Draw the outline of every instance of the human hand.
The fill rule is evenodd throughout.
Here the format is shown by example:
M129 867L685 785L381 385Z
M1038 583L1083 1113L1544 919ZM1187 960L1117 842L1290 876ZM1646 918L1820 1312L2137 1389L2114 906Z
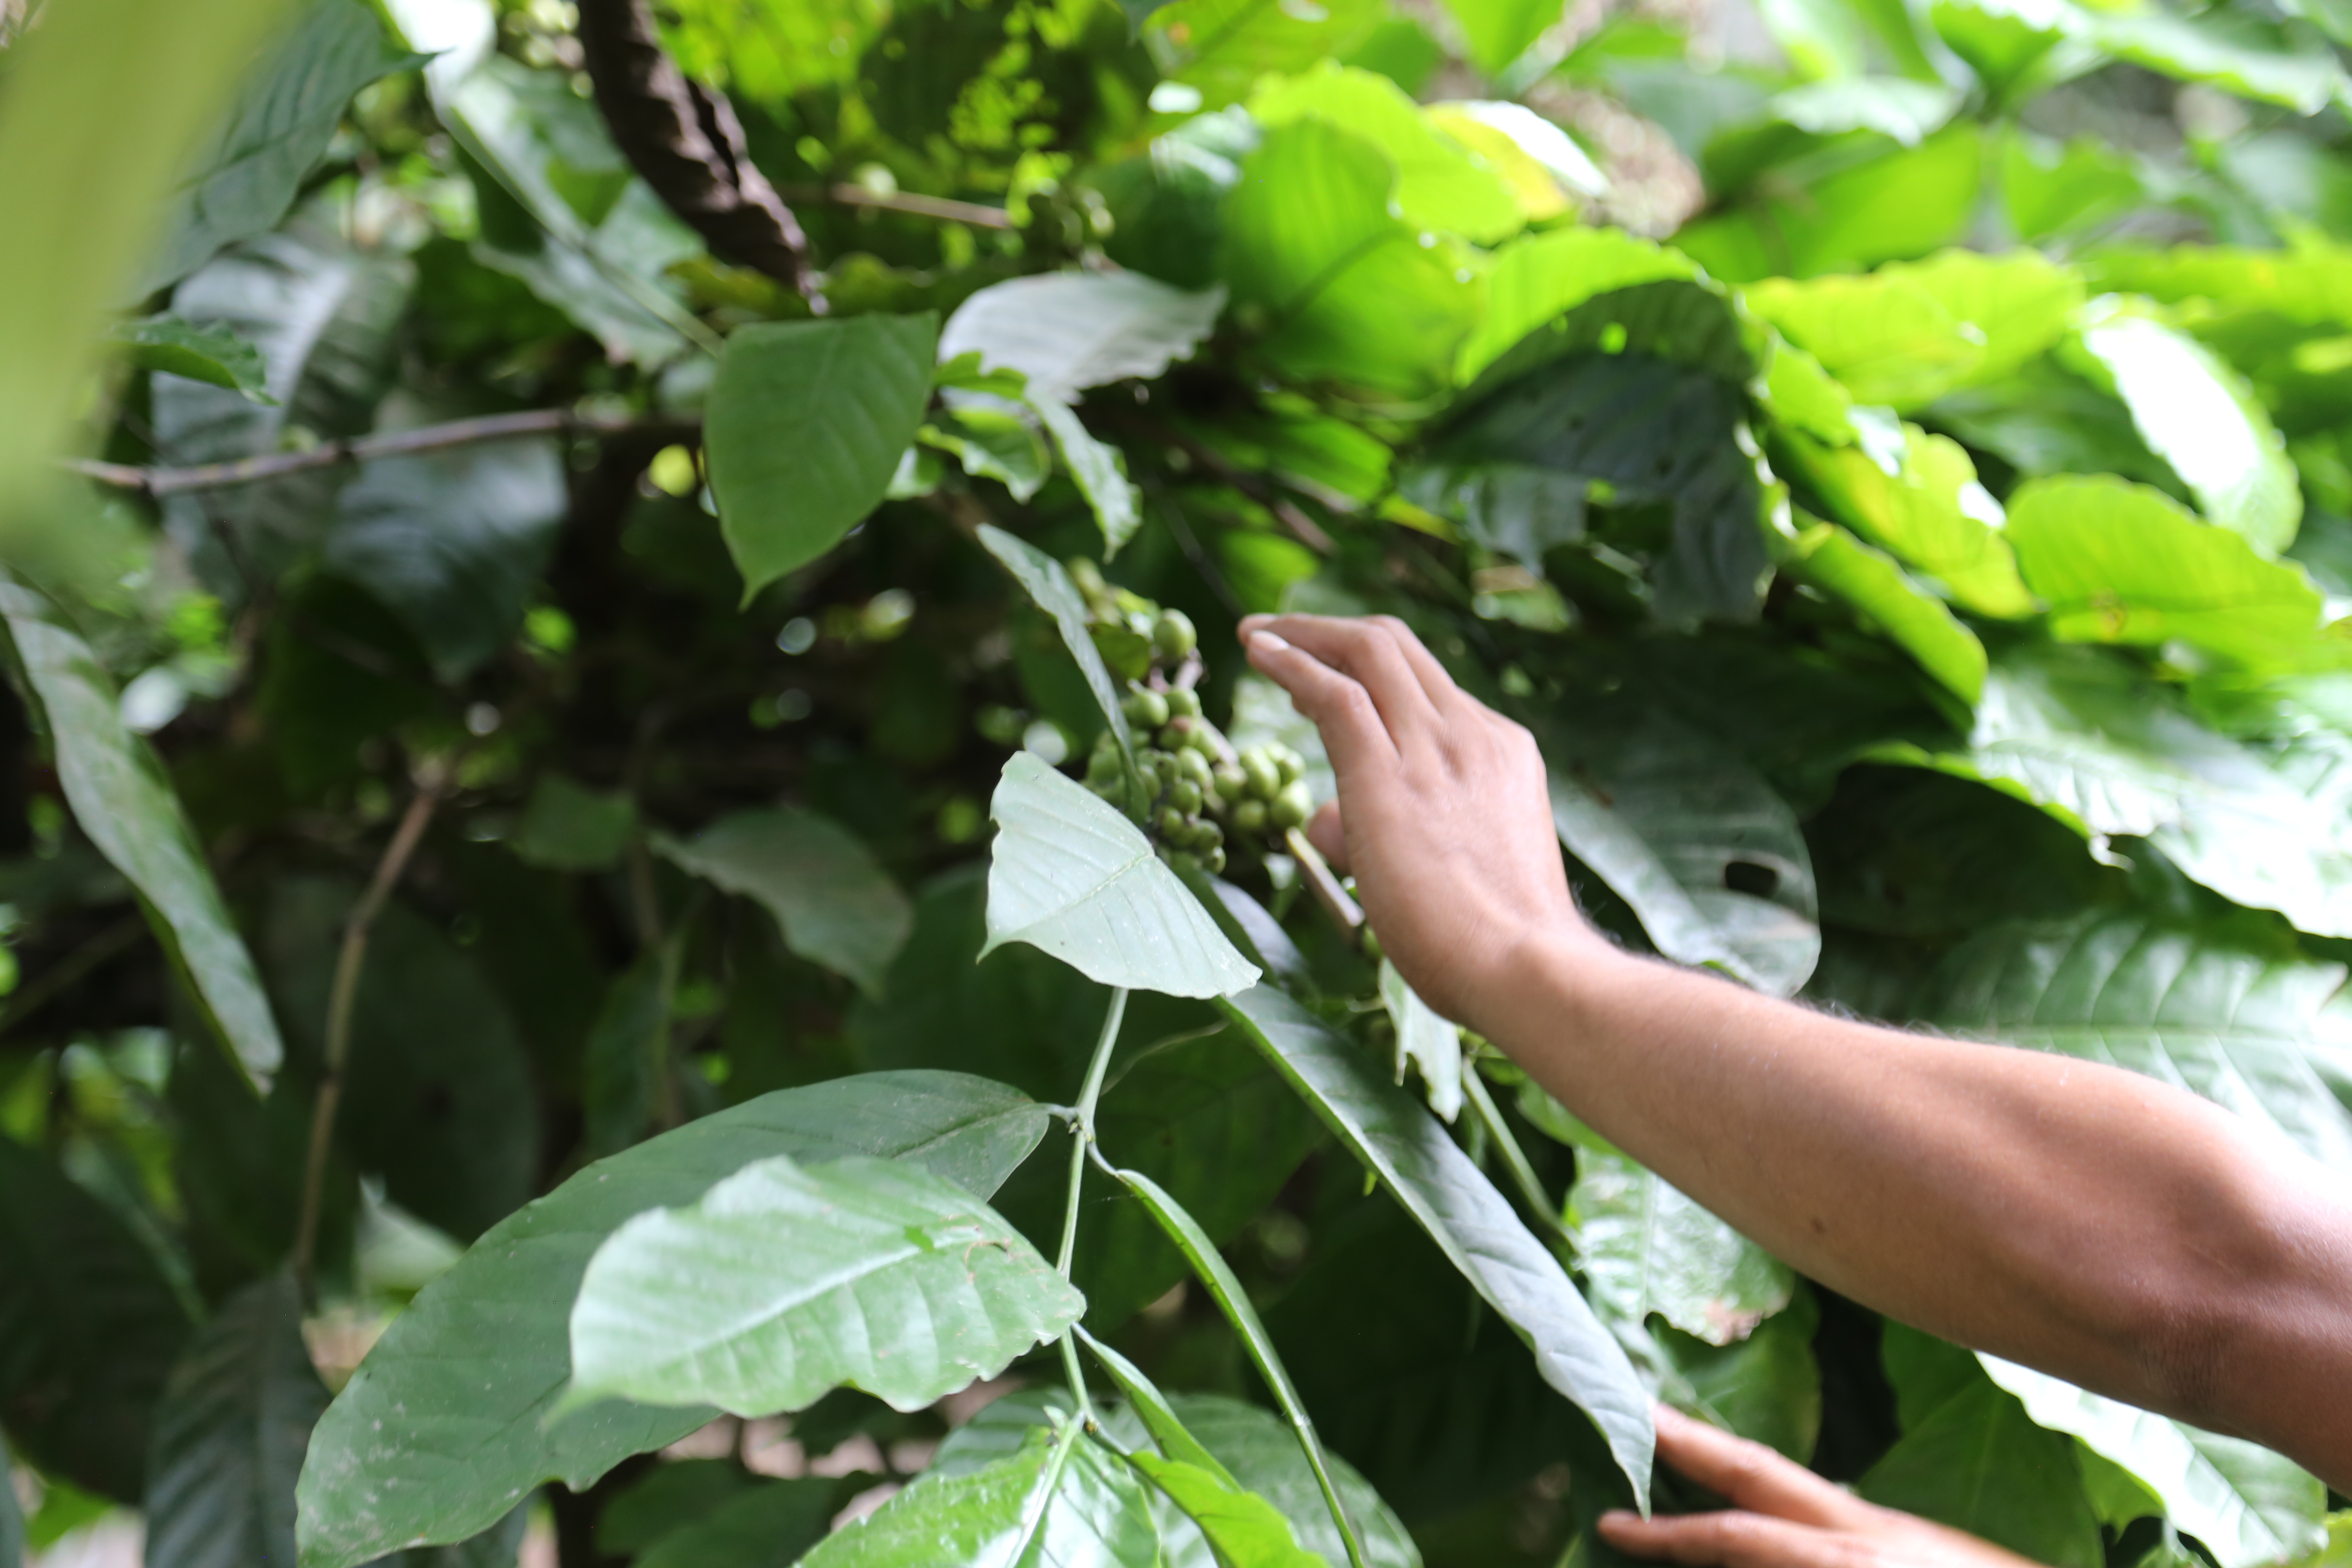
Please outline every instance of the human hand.
M1728 1500L1734 1507L1718 1511L1643 1519L1629 1510L1603 1514L1598 1529L1605 1542L1624 1553L1701 1568L2032 1568L2030 1561L1958 1531L1864 1501L1760 1444L1737 1437L1661 1405L1656 1411L1657 1455L1679 1473Z
M1286 689L1299 711L1318 724L1338 778L1338 797L1309 824L1309 839L1332 864L1349 872L1384 952L1423 1000L1448 1018L1480 1028L1477 1009L1539 942L1590 942L1595 952L1616 953L1576 912L1551 816L1542 760L1529 733L1463 691L1412 631L1397 619L1254 616L1242 621L1241 637L1253 667Z

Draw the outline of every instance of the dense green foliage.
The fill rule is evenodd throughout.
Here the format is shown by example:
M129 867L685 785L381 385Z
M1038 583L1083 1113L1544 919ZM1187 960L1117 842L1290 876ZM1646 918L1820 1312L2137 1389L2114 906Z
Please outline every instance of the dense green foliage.
M556 0L49 0L0 54L0 540L9 670L0 710L0 1423L33 1513L0 1487L0 1565L117 1505L142 1510L151 1565L510 1563L536 1507L565 1566L1590 1563L1599 1508L1695 1503L1649 1468L1654 1394L2054 1568L2342 1561L2344 1503L2284 1460L1927 1338L1811 1285L1628 1159L1413 995L1295 827L1332 785L1313 731L1240 662L1236 616L1282 606L1403 616L1468 687L1538 731L1580 898L1621 942L1782 996L2119 1064L2205 1093L2352 1178L2352 184L2337 5L1777 0L1719 11L1517 0L674 0L658 43L707 95L694 133L769 248L714 240ZM1008 1373L1024 1386L971 1417L971 1385Z

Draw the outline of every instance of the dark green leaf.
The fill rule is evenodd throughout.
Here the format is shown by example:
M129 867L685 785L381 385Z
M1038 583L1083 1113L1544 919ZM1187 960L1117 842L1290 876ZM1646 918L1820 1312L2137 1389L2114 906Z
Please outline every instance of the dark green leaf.
M1655 1331L1655 1344L1689 1389L1695 1410L1740 1435L1769 1445L1801 1464L1811 1460L1823 1415L1823 1383L1810 1342L1818 1328L1820 1312L1809 1290L1801 1284L1790 1308L1769 1319L1744 1340L1720 1348L1667 1328Z
M1938 1405L1864 1476L1859 1489L1867 1500L1960 1529L2053 1568L2097 1568L2104 1561L2098 1525L2085 1495L2071 1440L2036 1426L2013 1396L1982 1380Z
M655 845L667 858L726 890L753 898L774 916L792 952L851 978L869 994L878 994L890 964L911 930L912 911L905 896L859 840L829 818L786 806L735 813L709 826L688 840L661 836Z
M534 787L509 845L514 854L530 865L559 871L608 870L617 864L638 824L635 801L624 792L594 790L558 772L542 775Z
M295 1559L295 1486L314 1425L330 1402L302 1336L300 1295L290 1276L280 1274L255 1282L224 1301L194 1337L175 1367L156 1411L145 1500L146 1561L152 1568L245 1568L253 1563L291 1563Z
M634 1556L672 1532L680 1531L716 1512L722 1505L761 1484L732 1458L722 1459L688 1459L661 1464L606 1503L598 1513L593 1542L600 1552L614 1556Z
M90 842L134 886L205 1015L249 1078L263 1081L278 1068L284 1052L279 1032L248 952L229 917L205 856L162 764L146 743L125 728L113 684L86 643L47 602L21 584L0 583L0 601L23 672L44 717L66 800Z
M348 102L360 89L418 59L392 46L373 11L358 0L313 0L295 30L249 78L222 120L186 161L186 172L172 194L162 250L149 262L131 294L141 297L186 276L226 246L271 230L292 205L303 179L325 153Z
M825 1535L836 1508L837 1484L823 1478L763 1481L720 1504L705 1518L670 1533L635 1558L634 1568L790 1568Z
M128 345L125 359L137 369L175 375L240 393L249 400L266 405L273 401L266 392L266 368L258 349L226 328L194 324L166 314L119 324L110 333L113 341Z
M154 1258L121 1219L44 1156L0 1136L0 1417L16 1449L47 1473L128 1504L141 1500L155 1408L190 1330L185 1313Z
M1215 1394L1170 1395L1169 1404L1175 1415L1244 1490L1273 1504L1289 1522L1296 1543L1336 1567L1349 1559L1315 1472L1295 1435L1277 1416L1259 1406ZM1368 1568L1420 1568L1421 1557L1412 1537L1370 1486L1343 1461L1328 1459L1332 1482L1348 1514L1360 1531Z
M980 529L980 542L1015 579L1037 607L1051 616L1124 755L1132 761L1133 741L1121 708L1121 694L1091 636L1087 608L1063 564L1029 543L989 524Z
M674 966L668 955L657 950L646 952L609 984L585 1043L582 1065L583 1145L587 1156L599 1159L636 1143L655 1121L661 1075L667 1071Z
M1132 538L1141 522L1139 494L1127 478L1123 454L1116 447L1095 437L1070 407L1033 392L1027 395L1027 404L1052 436L1066 467L1096 517L1104 541L1107 560Z
M874 316L832 321L772 324L747 328L730 337L711 390L707 434L710 478L728 545L745 580L747 595L824 553L878 505L919 424L929 392L938 324L932 316Z
M1591 1311L1554 1258L1523 1226L1510 1206L1420 1104L1381 1075L1375 1064L1278 992L1262 985L1219 1004L1245 1028L1274 1065L1358 1158L1373 1171L1478 1291L1531 1344L1545 1380L1593 1416L1637 1493L1646 1495L1654 1440L1647 1397L1623 1352Z
M1641 1324L1653 1311L1678 1329L1718 1348L1746 1339L1759 1323L1788 1306L1795 1280L1790 1269L1660 1178L1621 1153L1580 1152L1576 1183L1568 1198L1568 1215L1594 1300L1631 1323Z
M1100 984L1191 997L1224 996L1255 984L1257 975L1171 869L1158 859L1148 838L1116 808L1024 751L1008 759L990 810L1000 829L992 854L986 953L1007 942L1026 942L1051 953Z

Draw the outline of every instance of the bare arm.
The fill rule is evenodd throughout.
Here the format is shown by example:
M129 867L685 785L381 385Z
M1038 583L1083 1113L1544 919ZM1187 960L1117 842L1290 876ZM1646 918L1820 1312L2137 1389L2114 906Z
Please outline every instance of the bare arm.
M1900 1320L2121 1399L2273 1446L2340 1487L2352 1485L2352 1194L2297 1152L2266 1145L2245 1123L2193 1096L2125 1071L2022 1050L1927 1038L1830 1017L1617 950L1575 913L1548 807L1541 761L1527 733L1462 692L1400 623L1286 617L1244 623L1249 657L1320 726L1339 781L1339 806L1314 825L1319 844L1349 865L1384 947L1424 999L1496 1043L1600 1132L1801 1271Z

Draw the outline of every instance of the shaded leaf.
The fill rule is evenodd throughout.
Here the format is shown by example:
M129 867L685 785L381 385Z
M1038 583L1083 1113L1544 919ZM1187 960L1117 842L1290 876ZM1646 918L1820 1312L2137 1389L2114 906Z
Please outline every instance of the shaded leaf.
M1289 1522L1297 1544L1335 1566L1349 1561L1314 1472L1295 1435L1273 1414L1259 1406L1217 1394L1171 1394L1168 1403L1177 1417L1245 1492L1271 1502ZM1412 1537L1371 1487L1342 1460L1329 1458L1330 1477L1349 1517L1360 1530L1368 1568L1420 1568L1421 1557Z
M909 1411L1002 1372L1015 1357L1065 1330L1084 1312L1084 1299L990 1208L940 1178L891 1161L855 1158L807 1166L780 1154L739 1170L690 1206L642 1213L618 1228L590 1259L570 1321L573 1382L550 1420L613 1395L661 1405L713 1405L748 1417L799 1410L835 1386L855 1386Z
M258 349L223 326L191 323L167 314L119 324L109 333L111 341L127 345L126 359L134 368L178 376L237 392L263 405L272 402L266 391L266 369Z
M142 296L184 277L226 246L274 229L296 199L303 178L324 154L352 97L369 83L416 63L418 58L393 47L373 12L358 0L318 0L303 8L301 22L243 85L228 110L187 160L185 173L168 198L171 211L163 226L166 237L131 293Z
M558 772L542 774L535 784L508 847L528 864L556 871L589 871L609 869L617 864L637 826L635 800L624 792L596 790Z
M1688 1389L1694 1411L1740 1435L1765 1443L1801 1464L1811 1461L1824 1415L1822 1378L1811 1347L1821 1315L1810 1289L1800 1284L1789 1308L1768 1319L1743 1341L1719 1347L1668 1328L1655 1329L1653 1341Z
M1167 1459L1196 1469L1222 1487L1234 1489L1239 1486L1221 1462L1193 1437L1156 1384L1133 1363L1080 1327L1076 1333L1102 1363L1134 1413Z
M998 479L1017 501L1027 501L1042 488L1051 470L1051 457L1043 434L1017 413L982 406L938 410L918 432L918 441L954 456L968 476Z
M937 321L929 315L902 317L871 315L831 321L761 324L730 335L710 393L706 436L711 486L719 506L722 531L750 594L825 552L879 504L919 426L930 392Z
M1066 466L1096 517L1105 543L1106 557L1112 555L1131 538L1141 523L1139 495L1126 475L1124 456L1117 447L1095 438L1070 407L1032 393L1028 404L1050 433Z
M152 1568L245 1568L253 1563L291 1563L295 1559L295 1486L313 1426L330 1401L301 1334L302 1303L291 1276L278 1274L255 1282L226 1300L190 1340L157 1406L144 1506L147 1563Z
M979 289L956 309L940 332L937 353L943 362L976 352L986 369L1021 372L1031 397L1073 405L1084 390L1123 380L1157 378L1171 363L1188 357L1213 327L1225 298L1222 288L1198 291L1176 289L1138 273L1067 271L1012 279Z
M2098 1524L2084 1492L2070 1439L2035 1425L2013 1396L1982 1380L1939 1403L1864 1475L1858 1489L1865 1499L1962 1530L2053 1568L2098 1568L2104 1560Z
M1939 598L1924 590L1896 562L1832 523L1813 523L1790 541L1790 569L1806 583L1847 603L1886 637L1908 652L1933 679L1971 705L1982 692L1988 658L1976 635Z
M1419 1103L1386 1079L1371 1061L1282 994L1263 984L1220 1004L1253 1037L1272 1063L1359 1159L1372 1170L1482 1296L1531 1345L1544 1379L1593 1417L1638 1494L1646 1495L1654 1440L1647 1398L1622 1349L1597 1319L1554 1258L1525 1227L1505 1200Z
M113 684L88 646L50 605L21 584L0 583L0 601L23 672L45 720L66 801L90 843L131 883L205 1016L249 1079L263 1082L280 1067L284 1046L246 944L232 923L209 867L163 767L150 747L125 728Z
M990 810L1000 829L992 855L985 954L1006 942L1024 942L1054 954L1099 984L1192 997L1224 996L1255 984L1259 971L1242 957L1136 826L1116 808L1024 751L1007 760Z
M2204 1543L2222 1568L2252 1568L2315 1550L2323 1542L2326 1488L2280 1456L2242 1441L2219 1436L2084 1391L2023 1366L1982 1354L1978 1358L1993 1381L2020 1401L2040 1426L2072 1435L2147 1486L2162 1502L2169 1523Z
M1462 1103L1462 1075L1464 1068L1458 1028L1422 1001L1391 963L1383 959L1379 969L1379 994L1396 1033L1395 1079L1402 1086L1409 1064L1420 1077L1431 1110L1449 1124L1456 1119Z
M757 1483L710 1510L708 1516L667 1535L634 1559L634 1568L790 1568L825 1535L836 1509L837 1484L822 1477Z
M1025 542L985 523L979 531L980 542L1015 579L1034 604L1053 618L1065 645L1075 660L1110 731L1132 770L1133 742L1121 706L1121 694L1089 632L1089 611L1062 563Z
M732 813L686 840L659 835L655 846L668 860L728 891L753 898L773 915L790 949L803 957L852 978L867 994L879 994L886 973L912 928L912 906L863 843L828 817L786 806Z
M1641 1324L1653 1311L1685 1332L1717 1348L1744 1340L1764 1321L1788 1306L1795 1279L1790 1269L1681 1193L1624 1155L1581 1151L1567 1207L1586 1278L1595 1299L1630 1323Z
M494 1522L545 1479L583 1489L625 1457L671 1443L709 1419L709 1410L669 1411L611 1402L543 1431L541 1423L572 1373L567 1316L593 1253L629 1216L657 1206L691 1203L718 1181L752 1161L784 1153L809 1163L855 1154L905 1160L984 1198L1044 1136L1046 1113L1012 1090L962 1074L879 1073L770 1094L662 1135L589 1167L499 1225L397 1318L321 1421L301 1480L301 1542L310 1568L353 1568L406 1542L459 1541Z

